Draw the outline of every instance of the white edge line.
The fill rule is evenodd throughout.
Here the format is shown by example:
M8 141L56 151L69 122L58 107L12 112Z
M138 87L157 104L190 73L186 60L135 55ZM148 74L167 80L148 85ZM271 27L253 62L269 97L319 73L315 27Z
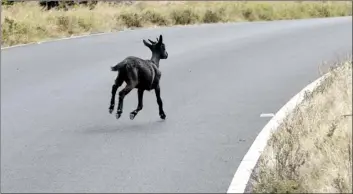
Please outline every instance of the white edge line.
M325 80L330 72L329 72L308 85L286 103L265 126L258 135L238 167L237 171L236 171L228 189L227 193L244 193L247 185L250 179L252 173L262 152L266 146L267 142L271 135L272 131L275 131L278 127L289 114L294 110L297 105L303 101L305 96L306 92L311 92Z
M1 50L9 49L17 47L21 47L26 46L40 44L54 42L65 40L75 39L80 38L96 36L102 35L106 35L110 34L127 32L131 31L142 30L151 30L156 28L156 26L151 26L153 27L136 28L136 29L125 28L120 30L108 32L102 32L89 34L79 35L73 35L65 37L54 39L50 39L42 41L37 42L33 42L25 44L19 44L11 46L6 47L2 47Z
M102 33L98 33L82 35L73 36L65 37L57 39L46 40L44 41L37 42L33 42L25 44L19 44L11 46L6 47L2 47L1 50L9 49L17 47L20 47L32 45L45 43L54 42L65 40L80 38L92 36L95 36L108 34L115 33L113 32L104 32ZM125 32L123 31L117 31L120 32Z
M34 45L46 43L55 42L65 40L81 38L95 36L111 34L116 33L120 33L132 31L143 30L152 30L156 28L161 28L161 29L165 28L182 27L187 27L185 28L192 27L196 27L210 25L216 25L214 24L210 24L206 23L208 24L203 24L183 25L163 26L157 26L155 25L150 27L134 28L136 29L126 28L120 30L108 32L102 32L89 34L79 35L71 35L71 36L54 39L50 39L42 41L36 42L32 42L25 44L19 44L11 46L3 47L1 47L1 50L9 49L19 47ZM234 24L237 24L246 23L248 22L234 22ZM216 23L219 24L224 24L233 23L231 22L226 22L222 23Z
M176 28L182 27L180 28L185 28L200 27L204 26L221 25L225 25L229 24L234 25L246 24L255 23L260 23L269 22L267 21L251 21L253 22L245 21L241 21L237 22L232 22L212 23L203 23L199 24L183 25L162 26L160 26L155 25L149 27L133 28L135 29L128 28L124 28L120 30L108 32L102 32L89 34L79 35L73 35L66 37L49 39L47 40L36 42L32 42L24 44L19 44L5 47L1 47L1 50L4 50L19 47L34 45L46 43L55 42L59 41L66 40L81 38L95 36L111 34L116 33L120 33L132 31L145 30L152 30L157 28L161 29Z
M327 19L329 18L308 18L306 19L302 19L288 20L284 19L284 20L263 21L245 21L231 22L211 23L192 24L190 25L182 25L162 26L157 26L155 25L150 27L134 28L136 29L126 28L120 30L108 32L102 32L89 34L81 35L73 35L68 37L64 37L55 39L51 39L37 42L32 42L25 44L19 44L11 46L5 47L1 47L1 50L4 50L19 47L34 45L46 43L72 39L88 37L101 35L105 35L109 34L126 32L140 30L152 30L156 28L162 28L160 29L169 28L182 27L187 28L207 26L216 25L225 25L229 24L234 25L260 23L276 22L293 21L309 20L322 19ZM344 16L338 17L340 16L336 17L332 17L330 18L328 19L342 18L349 18L352 16Z

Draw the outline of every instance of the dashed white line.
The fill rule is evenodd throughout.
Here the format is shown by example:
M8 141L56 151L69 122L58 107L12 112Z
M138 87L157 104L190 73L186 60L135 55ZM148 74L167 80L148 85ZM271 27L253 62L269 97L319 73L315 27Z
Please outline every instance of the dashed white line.
M272 117L276 116L272 113L264 113L260 114L260 117Z

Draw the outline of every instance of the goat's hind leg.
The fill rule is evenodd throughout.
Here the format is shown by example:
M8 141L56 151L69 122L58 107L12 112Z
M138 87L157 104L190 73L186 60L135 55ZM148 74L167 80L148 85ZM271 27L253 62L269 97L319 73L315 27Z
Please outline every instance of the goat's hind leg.
M130 113L130 119L133 120L135 118L139 111L141 111L143 107L143 99L144 89L138 89L138 104L137 109L136 109Z
M126 85L124 89L119 92L119 102L116 115L116 119L118 119L120 118L123 111L123 102L126 95L130 93L130 91L136 87L138 82L138 76L137 71L135 68L131 68L131 66L127 66L126 77L125 81L127 85Z
M109 113L111 114L113 112L115 104L115 99L117 90L122 84L124 82L123 77L118 75L116 79L114 84L112 86L111 93L111 97L109 109Z
M130 93L130 92L133 88L134 90L135 84L128 83L130 84L127 84L125 88L119 92L119 100L116 116L117 120L118 119L120 118L123 111L123 104L125 96L129 93Z

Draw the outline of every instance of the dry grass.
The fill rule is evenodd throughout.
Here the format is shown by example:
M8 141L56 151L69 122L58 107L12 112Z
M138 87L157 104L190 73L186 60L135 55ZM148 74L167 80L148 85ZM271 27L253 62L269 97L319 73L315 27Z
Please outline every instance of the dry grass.
M345 16L352 15L352 2L242 2L221 1L209 2L186 1L172 2L158 2L158 1L146 2L138 1L131 4L123 3L119 4L106 2L100 2L91 10L89 6L76 6L66 10L52 10L48 11L40 7L37 2L32 2L16 3L11 6L2 6L1 26L2 28L2 39L1 46L6 46L46 40L49 39L84 34L115 31L127 28L158 26L184 25L202 23L230 22L264 20L293 19L317 17Z
M340 65L332 71L332 73L323 84L312 93L308 95L304 101L286 120L272 136L259 161L258 167L255 171L256 173L251 181L253 185L253 192L290 193L298 192L313 193L350 193L352 190L352 116L343 116L352 113L352 59Z

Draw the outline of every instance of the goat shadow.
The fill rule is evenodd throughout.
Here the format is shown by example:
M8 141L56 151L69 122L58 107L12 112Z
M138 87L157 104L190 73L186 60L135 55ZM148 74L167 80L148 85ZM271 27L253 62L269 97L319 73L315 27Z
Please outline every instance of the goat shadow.
M131 123L126 122L111 124L110 125L90 126L84 129L80 130L80 133L89 134L102 134L109 133L130 132L134 132L142 130L150 130L159 129L159 130L163 128L165 121L166 120L156 120L154 121L136 122L129 124Z

